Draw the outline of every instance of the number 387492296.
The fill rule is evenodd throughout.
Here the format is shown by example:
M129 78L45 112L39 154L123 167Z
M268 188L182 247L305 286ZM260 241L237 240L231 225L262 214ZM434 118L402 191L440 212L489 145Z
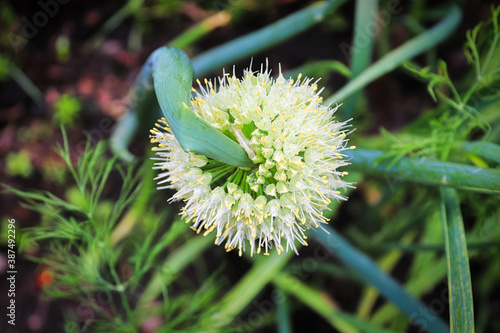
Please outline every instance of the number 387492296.
M16 244L15 235L15 220L13 219L9 219L8 222L7 243L8 243L7 246L12 250L14 250ZM12 253L12 255L10 250L9 253L8 258L11 259L11 255L15 257L15 253Z

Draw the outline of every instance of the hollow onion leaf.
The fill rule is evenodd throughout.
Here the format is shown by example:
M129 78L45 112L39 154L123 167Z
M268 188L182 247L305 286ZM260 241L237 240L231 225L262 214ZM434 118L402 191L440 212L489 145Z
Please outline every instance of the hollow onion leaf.
M161 110L177 140L184 150L198 153L233 166L244 167L250 167L254 165L240 145L223 134L197 115L187 106L190 101L190 94L194 72L191 62L184 52L174 47L162 47L154 52L154 65L153 76L154 88Z

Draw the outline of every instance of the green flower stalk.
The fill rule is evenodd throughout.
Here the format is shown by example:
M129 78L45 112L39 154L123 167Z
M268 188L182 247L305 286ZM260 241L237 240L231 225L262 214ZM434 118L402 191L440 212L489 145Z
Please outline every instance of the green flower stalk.
M264 252L267 256L273 247L278 254L291 249L297 253L296 241L307 246L305 230L309 228L319 228L330 220L322 215L332 199L346 200L339 190L353 185L341 179L348 173L338 169L348 164L342 151L355 148L347 146L346 132L350 126L345 122L337 122L332 118L338 107L323 106L317 82L309 78L286 79L280 72L276 79L271 78L269 70L262 65L260 71L245 70L241 79L227 73L213 82L205 79L203 85L198 79L199 91L193 88L194 96L190 102L190 110L213 127L240 145L254 164L249 167L240 167L228 164L189 150L185 151L171 130L165 118L160 119L151 133L151 142L157 144L155 169L162 170L157 177L159 189L173 189L178 192L168 201L184 200L185 204L180 215L198 233L216 233L215 244L219 245L225 242L226 251L238 249L240 257L247 248L251 254Z

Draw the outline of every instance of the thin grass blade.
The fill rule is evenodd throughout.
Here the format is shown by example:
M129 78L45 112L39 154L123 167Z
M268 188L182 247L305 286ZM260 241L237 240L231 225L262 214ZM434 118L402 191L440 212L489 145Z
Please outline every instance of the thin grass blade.
M469 261L465 234L458 195L456 189L440 187L441 201L440 207L445 241L446 254L448 269L448 282L450 306L450 321L452 333L467 332L474 333L474 320L473 301Z

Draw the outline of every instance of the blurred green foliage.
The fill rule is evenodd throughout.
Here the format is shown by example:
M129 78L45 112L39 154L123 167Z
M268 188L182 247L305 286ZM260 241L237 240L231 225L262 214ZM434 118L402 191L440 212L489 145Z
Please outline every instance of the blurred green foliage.
M54 104L54 119L57 124L62 126L71 127L74 125L77 118L82 107L80 101L75 97L69 94L62 94L57 100Z
M71 57L71 53L70 46L71 48L71 43L70 39L66 36L61 36L57 38L56 43L56 47L57 57L59 61L63 63L67 62L70 58Z
M19 176L27 178L31 175L33 171L33 167L31 161L29 153L25 151L21 151L19 152L9 152L6 157L6 164L5 171L7 175L12 176Z
M4 55L0 53L0 81L3 80L4 80L8 77L9 73L9 62L8 58Z

